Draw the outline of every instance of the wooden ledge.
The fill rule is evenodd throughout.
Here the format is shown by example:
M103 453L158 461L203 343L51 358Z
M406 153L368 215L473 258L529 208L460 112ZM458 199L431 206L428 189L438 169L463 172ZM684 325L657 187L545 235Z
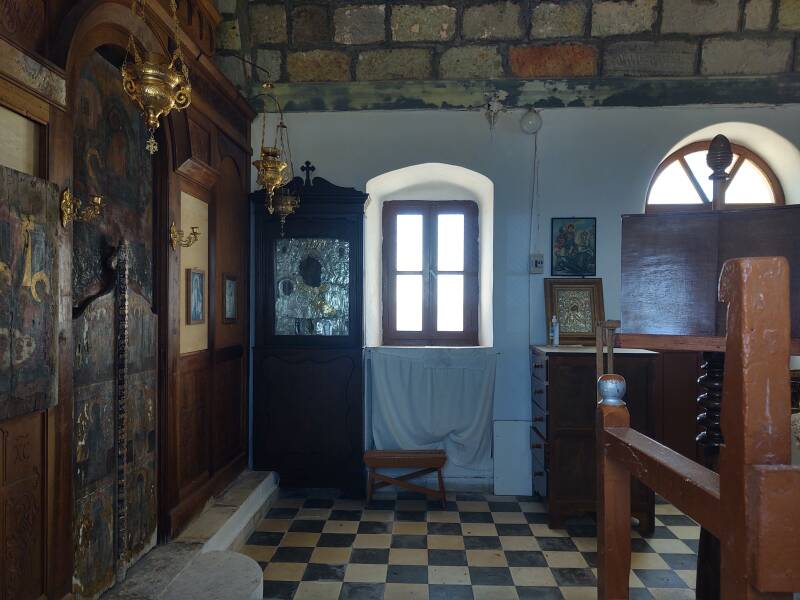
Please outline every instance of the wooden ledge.
M365 452L364 457L364 461L367 466L374 468L378 467L387 468L419 468L428 467L437 469L442 467L445 463L447 459L446 453L442 450L373 450Z
M718 474L689 459L652 439L630 428L611 428L606 429L603 434L603 445L609 457L625 466L631 474L657 493L666 498L675 506L716 535L720 535L722 529L720 505L720 482Z

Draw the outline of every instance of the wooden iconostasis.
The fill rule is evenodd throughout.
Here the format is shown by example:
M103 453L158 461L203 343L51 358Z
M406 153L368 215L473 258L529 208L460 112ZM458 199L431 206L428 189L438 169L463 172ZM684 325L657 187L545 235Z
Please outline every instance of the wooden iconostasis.
M167 0L148 0L145 24L132 18L128 1L9 0L0 18L0 549L0 600L66 597L96 598L154 545L177 535L213 494L221 490L245 467L247 455L248 275L250 125L255 113L213 64L213 32L220 17L210 0L178 1L181 39L193 89L192 106L163 120L156 134L160 149L153 157L145 150L146 132L138 110L122 91L120 69L130 29L147 51L166 52L170 20ZM60 223L59 199L66 188L83 201L100 194L106 203L100 218L87 222ZM181 284L190 268L204 273L202 323L189 323ZM173 221L178 229L199 225L201 241L189 249L170 249L168 231ZM234 307L223 315L223 286L234 281Z

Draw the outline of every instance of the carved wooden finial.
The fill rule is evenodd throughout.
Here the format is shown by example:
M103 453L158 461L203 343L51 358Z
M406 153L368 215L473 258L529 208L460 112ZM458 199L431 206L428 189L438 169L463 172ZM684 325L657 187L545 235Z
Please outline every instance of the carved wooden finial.
M310 187L311 185L311 175L316 169L316 167L312 165L311 161L305 161L304 165L301 167L301 171L305 173L305 186Z
M711 180L717 179L724 180L728 178L727 169L733 161L733 154L731 144L727 137L721 134L717 134L713 139L710 144L706 160L708 165L712 170Z
M624 399L626 391L626 382L623 376L615 374L607 374L599 376L597 385L599 394L601 399L601 404L607 406L626 406Z

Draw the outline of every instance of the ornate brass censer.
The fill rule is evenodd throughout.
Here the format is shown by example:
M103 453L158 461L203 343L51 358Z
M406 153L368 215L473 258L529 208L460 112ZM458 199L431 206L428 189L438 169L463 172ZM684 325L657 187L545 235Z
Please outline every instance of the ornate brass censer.
M189 79L188 68L183 56L179 40L180 29L178 20L176 0L170 0L173 20L174 50L168 61L163 55L148 53L143 59L132 33L130 34L124 62L121 69L123 88L129 97L140 107L150 134L145 147L152 155L159 149L153 133L159 126L160 116L166 117L172 110L182 110L190 105L192 88ZM132 0L131 11L144 20L144 0ZM133 56L133 64L128 61L129 55Z

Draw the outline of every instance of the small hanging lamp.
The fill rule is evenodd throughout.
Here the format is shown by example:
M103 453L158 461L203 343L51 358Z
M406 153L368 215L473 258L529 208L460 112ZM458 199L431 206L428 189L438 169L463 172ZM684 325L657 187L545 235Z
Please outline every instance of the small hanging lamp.
M158 151L158 146L153 133L159 126L159 120L162 116L166 117L173 110L182 110L190 106L192 89L189 79L188 68L183 56L179 39L180 28L177 12L176 0L170 0L173 23L173 40L174 49L168 60L160 54L148 54L143 57L131 32L130 33L124 61L121 69L123 89L132 101L136 103L142 111L149 134L145 149L152 154ZM133 15L145 20L145 0L132 0L131 9ZM128 61L132 55L133 63Z
M283 187L294 179L293 164L289 139L288 129L285 123L281 105L275 96L270 92L272 85L269 81L261 85L265 92L255 97L264 96L274 103L278 113L278 121L275 129L274 140L272 144L268 145L267 133L267 112L263 111L260 158L252 163L257 168L257 182L265 191L266 196L265 205L270 215L277 213L280 219L281 233L283 237L286 218L295 212L300 203L300 197Z

